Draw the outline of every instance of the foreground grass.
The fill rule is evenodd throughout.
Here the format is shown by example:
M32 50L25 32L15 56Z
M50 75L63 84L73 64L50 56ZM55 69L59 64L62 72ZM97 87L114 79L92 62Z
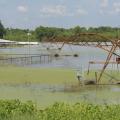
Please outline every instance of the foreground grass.
M73 83L77 82L76 77L75 71L70 70L66 69L62 69L52 68L54 69L46 68L32 68L16 67L0 67L0 84L18 84L31 83L35 83L52 84L58 84Z
M32 102L21 103L19 100L3 101L1 99L0 104L0 120L120 120L120 113L119 115L120 109L120 105L95 105L84 103L77 103L73 105L66 104L62 103L55 103L54 105L50 106L47 108L43 110L38 109Z

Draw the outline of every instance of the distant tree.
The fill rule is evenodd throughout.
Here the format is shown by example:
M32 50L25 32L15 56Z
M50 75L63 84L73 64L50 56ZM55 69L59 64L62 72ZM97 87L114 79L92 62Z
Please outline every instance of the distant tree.
M36 37L38 41L41 41L45 38L47 38L59 35L65 30L63 29L51 27L45 27L41 26L37 28L36 27L35 34L36 32Z
M14 41L28 41L28 33L30 33L29 37L29 41L35 41L36 40L34 31L27 29L20 29L16 28L18 29L10 28L6 28L6 33L4 37L6 39Z
M5 33L5 29L1 21L0 22L0 38L4 38L3 37Z
M87 32L87 29L85 27L81 27L81 32Z
M98 33L108 38L113 39L117 38L118 40L118 36L120 39L120 35L118 35L118 34L120 30L120 28L115 28L114 26L114 28L107 26L93 27L89 27L89 29L88 29L84 27L77 26L74 28L62 28L50 27L46 27L40 26L38 27L34 30L25 29L15 28L17 29L13 28L7 28L5 30L1 22L0 23L0 38L3 38L4 35L4 39L7 39L15 41L28 41L28 31L31 35L29 36L29 40L32 41L44 41L48 39L51 40L48 38L54 38L54 36L61 37L69 37L74 35L78 35L80 33L87 33L85 32L92 33ZM80 41L108 41L105 39L101 38L98 36L93 36L95 37L91 36L92 37L85 35L87 36L81 35L80 37Z
M82 30L80 26L77 26L73 29L74 33L74 34L78 34L82 32Z
M95 32L95 28L91 27L89 27L88 32L92 32L90 33Z

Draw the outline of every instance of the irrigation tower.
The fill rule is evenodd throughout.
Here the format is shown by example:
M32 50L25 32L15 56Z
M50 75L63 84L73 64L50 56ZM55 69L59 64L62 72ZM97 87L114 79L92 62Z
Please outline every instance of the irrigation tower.
M116 57L116 61L114 61L118 64L120 64L120 39L112 39L108 37L106 37L103 35L96 33L82 33L68 37L56 37L48 38L47 37L46 42L49 42L53 44L62 43L61 47L58 49L62 49L65 44L69 44L81 46L88 46L95 47L105 50L103 51L107 51L108 53L106 60L104 63L104 65L97 79L97 81L98 85L100 81L104 72L106 69L106 68L108 65L113 55L117 56ZM119 52L116 51L118 50Z

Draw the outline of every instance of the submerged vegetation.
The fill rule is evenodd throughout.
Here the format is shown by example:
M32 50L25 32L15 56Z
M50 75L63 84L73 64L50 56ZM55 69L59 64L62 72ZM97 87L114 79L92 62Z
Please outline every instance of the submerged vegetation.
M4 100L6 101L0 100L0 119L3 120L118 120L120 119L120 115L119 113L120 109L120 105L96 105L85 103L77 103L73 105L61 103L56 103L53 105L46 108L42 110L42 109L36 107L31 101L24 103L22 103L18 100Z
M76 75L76 71L74 70L65 69L55 68L30 68L10 66L1 66L0 69L0 84L23 84L30 83L49 84L59 84L63 85L67 84L71 85L74 84L78 84L78 81ZM106 71L103 75L103 79L102 77L101 83L111 84L114 83L119 82L120 72L116 70L117 71L109 70L110 71ZM97 72L93 70L89 72L89 74L88 75L86 70L85 72L84 77L85 80L95 80L95 72ZM97 71L98 76L100 72L101 71Z
M50 69L52 68L30 68L10 66L1 66L0 69L0 84L21 84L30 83L49 84L64 84L62 85L68 84L73 85L71 84L76 84L78 83L76 75L76 71L74 70L64 69L56 68ZM103 76L101 83L106 83L106 84L119 81L119 77L120 77L119 71L114 71L110 70L112 71L106 71L104 75ZM86 70L85 72L84 79L89 80L95 80L95 71L93 70L92 72L91 70L89 74L88 75ZM98 71L98 75L100 72L101 71Z
M76 78L75 74L76 75L74 71L66 69L61 69L53 68L55 69L45 68L35 68L15 67L9 66L3 67L5 66L1 67L0 68L0 84L16 84L33 83L50 84L60 84L71 83L75 83L77 82Z

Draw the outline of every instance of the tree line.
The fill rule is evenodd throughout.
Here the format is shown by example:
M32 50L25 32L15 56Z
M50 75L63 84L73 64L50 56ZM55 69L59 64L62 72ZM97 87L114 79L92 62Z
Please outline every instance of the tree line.
M47 27L41 26L38 27L34 30L24 29L6 28L4 27L1 21L0 22L0 38L1 38L14 41L29 41L27 40L34 41L44 41L45 39L57 36L58 37L68 37L79 34L80 33L98 33L107 37L112 38L110 39L115 39L119 37L120 37L118 33L119 33L120 29L120 28L114 27L105 26L97 27L89 27L89 28L77 26L73 28L66 29L66 28ZM83 41L85 40L89 41L91 39L88 37L84 38L83 37ZM103 39L98 39L97 37L93 39L96 41L101 40Z

